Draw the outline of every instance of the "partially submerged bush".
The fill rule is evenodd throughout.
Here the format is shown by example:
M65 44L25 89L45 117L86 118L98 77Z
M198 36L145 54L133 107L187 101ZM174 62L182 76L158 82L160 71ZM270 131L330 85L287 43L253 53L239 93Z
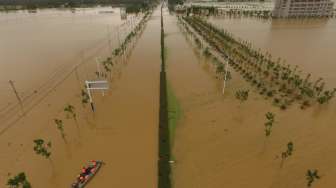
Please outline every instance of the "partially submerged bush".
M238 90L236 93L236 98L242 102L246 101L248 98L249 94L249 90Z
M318 172L315 168L315 170L307 170L306 176L307 182L307 186L310 187L311 187L312 184L315 180L320 179L320 175L319 177Z
M264 115L266 116L266 120L267 120L264 125L265 125L265 134L267 137L270 136L272 127L275 120L275 115L273 113L269 112L268 112Z
M51 154L50 150L51 148L51 144L50 140L47 144L43 139L37 139L33 141L35 145L33 149L37 155L42 155L40 156L47 158L48 160Z
M17 174L15 177L11 178L7 181L7 185L11 188L19 188L21 186L23 188L31 188L31 184L28 181L24 172L20 172L22 173Z
M58 130L59 130L63 139L65 138L64 128L63 123L63 121L59 119L54 119L54 121Z

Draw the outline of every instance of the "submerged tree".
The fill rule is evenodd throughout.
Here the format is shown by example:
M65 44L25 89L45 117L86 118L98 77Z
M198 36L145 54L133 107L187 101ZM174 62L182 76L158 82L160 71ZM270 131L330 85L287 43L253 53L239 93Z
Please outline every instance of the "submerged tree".
M287 150L283 152L282 152L281 156L282 160L281 165L282 166L284 160L288 158L288 157L292 155L294 149L294 145L293 142L289 142L287 145Z
M10 188L20 188L18 187L27 188L31 188L31 184L28 181L24 172L22 172L18 174L15 177L8 179L7 184Z
M59 130L63 139L65 139L65 135L64 130L63 121L59 119L54 119L54 121L58 130Z
M312 183L317 179L320 179L320 175L319 177L318 172L315 168L315 170L307 170L306 176L307 182L307 186L310 187L311 187Z
M268 112L264 115L266 116L266 120L267 120L264 125L265 125L265 135L268 136L271 134L271 130L274 122L275 116L273 113L269 112Z
M284 110L291 104L296 101L302 104L301 107L303 109L312 105L315 101L321 104L326 103L333 98L336 93L336 90L324 91L325 83L321 77L315 81L311 81L311 74L303 75L297 66L292 67L284 61L279 58L276 60L273 59L271 54L267 52L265 53L261 52L261 50L255 50L250 42L234 37L230 32L217 28L212 24L199 17L191 16L179 18L186 28L193 28L193 31L189 30L199 37L194 39L196 44L200 47L203 40L210 45L211 49L215 51L228 61L228 62L236 71L242 75L244 79L259 90L259 94L268 96L264 99L271 99L279 107ZM224 66L218 66L216 73L224 72ZM206 47L203 53L205 54L209 51Z
M88 93L84 90L82 88L81 92L82 100L82 104L86 104L89 103L90 98L89 97Z
M225 78L225 81L228 81L232 79L232 76L230 71L226 70L224 64L219 62L217 60L215 61L217 65L216 66L216 74L217 74L216 78L220 80L224 80Z
M104 68L106 72L111 72L111 68L113 65L112 59L113 58L109 57L104 61L102 63Z
M331 91L325 91L322 96L318 97L317 100L320 104L323 104L328 102L334 97L336 92L336 88Z
M34 148L33 148L36 154L46 158L47 159L49 159L51 155L51 150L50 152L51 147L51 143L50 140L47 144L43 139L37 139L33 141L35 145Z
M64 108L64 112L66 113L67 118L68 118L72 117L75 121L76 119L75 107L69 104Z
M236 98L240 100L242 102L246 101L248 98L249 94L249 90L238 90L236 93Z
M206 47L203 52L204 56L207 57L208 57L212 55L208 47Z

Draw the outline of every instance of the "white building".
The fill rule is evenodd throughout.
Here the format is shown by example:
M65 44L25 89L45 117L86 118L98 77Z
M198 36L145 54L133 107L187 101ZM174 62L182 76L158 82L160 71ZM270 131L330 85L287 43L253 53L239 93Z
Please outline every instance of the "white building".
M333 13L333 7L334 3L330 0L275 0L275 6L273 12L273 16L276 17L322 17L331 16Z

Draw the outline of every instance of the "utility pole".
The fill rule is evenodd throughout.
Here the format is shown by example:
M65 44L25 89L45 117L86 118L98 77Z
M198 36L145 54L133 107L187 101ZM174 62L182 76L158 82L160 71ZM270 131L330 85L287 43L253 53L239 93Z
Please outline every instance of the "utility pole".
M107 32L108 40L109 50L112 56L113 50L112 51L112 46L111 41L112 43L111 38L111 32L110 27L111 26L107 25Z
M108 90L109 88L108 82L105 80L99 80L97 81L85 81L86 89L89 97L89 101L91 106L92 111L95 112L95 109L92 96L91 94L91 90L100 90L105 91L103 90Z
M10 84L13 91L21 107L21 109L24 115L23 107L23 103L16 89L13 81L11 80L9 80L9 84Z
M228 61L226 61L225 68L225 72L223 86L223 90L222 91L223 95L224 95L226 84L227 75L228 71L227 68L228 70Z

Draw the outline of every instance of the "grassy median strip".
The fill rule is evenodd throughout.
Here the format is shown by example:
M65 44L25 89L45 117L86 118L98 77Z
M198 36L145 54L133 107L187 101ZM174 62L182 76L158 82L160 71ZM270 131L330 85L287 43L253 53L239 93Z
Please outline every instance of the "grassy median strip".
M158 173L158 188L171 188L171 168L170 164L171 156L171 148L170 133L168 113L168 101L167 82L165 68L165 55L164 34L163 19L162 10L163 6L161 6L161 40L160 38L161 46L161 61L160 84L160 98L159 121L159 150Z
M182 116L182 111L178 100L175 95L173 90L169 83L167 85L168 109L168 119L169 133L171 147L174 146L175 130L178 122ZM174 160L172 155L170 159Z

